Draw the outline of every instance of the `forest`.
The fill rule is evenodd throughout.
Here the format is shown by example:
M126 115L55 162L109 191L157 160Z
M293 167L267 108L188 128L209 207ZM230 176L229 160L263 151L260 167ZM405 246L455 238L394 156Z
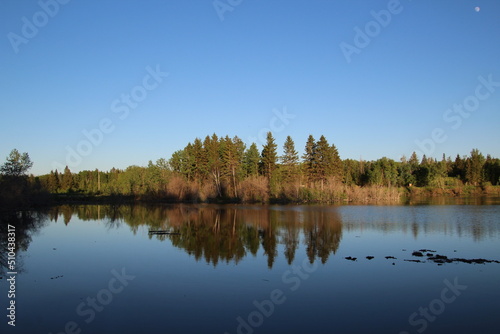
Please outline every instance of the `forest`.
M414 195L457 195L500 194L500 159L484 155L477 149L473 149L468 156L457 156L453 159L443 154L442 159L418 157L415 152L409 157L402 156L399 162L386 157L373 161L341 159L335 144L330 144L323 134L317 141L311 134L307 139L302 154L297 151L293 139L288 135L280 151L270 131L261 150L253 142L248 148L239 137L220 137L214 134L203 139L197 138L182 149L174 152L169 159L162 158L154 162L150 161L146 167L130 166L123 170L114 168L108 171L90 170L73 173L67 166L63 171L53 170L49 174L36 176L27 173L33 164L28 155L13 149L0 169L0 199L2 206L47 204L52 201L68 201L107 198L137 201L247 203L327 203L346 202L371 203L400 201L402 197Z

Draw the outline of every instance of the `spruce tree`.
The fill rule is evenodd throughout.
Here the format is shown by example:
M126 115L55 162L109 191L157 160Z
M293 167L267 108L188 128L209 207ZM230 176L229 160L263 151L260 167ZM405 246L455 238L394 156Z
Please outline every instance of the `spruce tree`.
M222 167L224 176L231 185L233 191L232 192L235 198L238 197L237 190L237 183L241 175L241 167L243 160L243 154L245 147L242 141L236 135L233 140L227 136L222 140Z
M245 151L244 158L244 162L246 175L251 176L258 175L259 170L260 154L257 145L254 143L252 143L249 148Z
M261 167L263 175L270 179L273 172L276 168L277 158L277 146L275 142L274 138L271 132L267 132L266 143L263 147L261 155Z
M296 150L295 149L295 145L293 139L289 136L287 136L286 140L283 147L284 155L280 159L282 163L284 169L285 175L285 179L288 181L294 177L297 173L297 166L299 158Z
M221 179L222 173L221 144L218 137L215 133L211 137L207 136L204 141L204 146L207 156L207 169L212 179L217 190L218 196L221 197L222 195L222 188Z
M316 142L313 136L309 134L309 136L306 143L304 156L302 156L304 163L305 174L309 182L310 182L314 181L315 175L314 177L315 169L315 158L316 146Z
M480 185L483 180L483 167L485 163L485 159L481 152L477 149L473 149L470 156L466 162L466 181L474 185Z
M62 187L63 191L70 191L73 187L73 177L71 172L68 166L66 166L64 170L64 172L62 176Z

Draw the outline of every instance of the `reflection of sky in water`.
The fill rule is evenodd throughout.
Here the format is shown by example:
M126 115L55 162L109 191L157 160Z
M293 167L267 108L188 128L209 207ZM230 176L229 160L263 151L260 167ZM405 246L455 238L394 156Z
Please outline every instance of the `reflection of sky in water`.
M127 332L176 333L236 333L237 316L245 317L256 308L252 302L266 299L274 288L282 290L286 299L255 333L295 332L322 333L340 332L344 333L416 331L408 322L408 316L440 295L445 279L452 280L456 277L469 288L428 327L427 333L486 332L496 326L494 320L500 305L500 291L497 280L500 275L500 264L477 265L454 263L439 266L433 263L410 263L402 260L412 259L411 252L423 248L432 249L450 257L499 259L499 206L356 206L324 207L272 206L269 211L264 207L241 207L236 225L253 225L258 230L271 231L276 240L276 257L271 269L261 239L255 256L248 251L238 262L219 260L216 266L202 258L198 261L181 246L174 246L168 236L163 242L155 236L148 236L148 226L140 222L153 218L121 217L112 223L108 217L97 220L73 215L67 226L62 219L51 222L34 235L24 258L23 273L18 276L18 329L25 332L60 332L67 321L73 320L80 325L84 333L123 333ZM316 258L317 269L305 279L300 279L299 289L292 291L292 281L283 281L283 275L291 269L286 260L284 238L290 231L298 235L299 241L293 264L299 266L308 260L307 255L311 233L341 233L339 248L329 255L325 264ZM89 325L74 312L78 304L107 286L112 275L111 269L122 269L136 277ZM179 228L178 218L159 216L163 226ZM324 226L342 221L341 230L330 230ZM234 216L222 212L220 218L230 223ZM0 291L6 291L6 279L0 280ZM206 214L196 211L188 213L194 218ZM344 260L346 256L358 257L356 262ZM323 239L313 239L318 248ZM384 259L388 255L395 256L398 260ZM368 254L376 257L370 261L365 259ZM1 299L0 306L4 309L6 299ZM49 279L59 275L63 278ZM292 274L287 278L298 278Z

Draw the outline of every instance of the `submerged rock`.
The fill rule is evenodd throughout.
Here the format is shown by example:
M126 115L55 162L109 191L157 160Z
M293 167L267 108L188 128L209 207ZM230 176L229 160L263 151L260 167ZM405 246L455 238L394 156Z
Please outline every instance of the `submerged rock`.
M494 260L489 260L480 258L476 259L470 259L458 258L454 258L448 261L453 262L460 262L472 264L476 264L493 263L500 263L500 261Z

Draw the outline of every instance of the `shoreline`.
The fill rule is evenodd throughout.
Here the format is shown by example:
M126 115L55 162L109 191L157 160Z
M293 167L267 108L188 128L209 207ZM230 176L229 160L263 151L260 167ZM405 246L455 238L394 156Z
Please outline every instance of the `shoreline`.
M273 205L398 205L433 204L439 205L452 204L458 201L461 204L500 204L500 186L489 186L485 187L467 186L448 188L416 187L369 187L347 186L346 185L323 191L317 189L303 188L300 195L302 199L282 197L269 197L262 199L245 200L241 198L206 198L202 200L199 195L187 198L176 198L172 196L153 194L144 194L140 195L65 193L50 194L46 193L37 193L31 194L0 203L0 210L4 211L29 209L33 208L48 207L59 205L84 205L88 204L119 205L142 204L250 204Z

